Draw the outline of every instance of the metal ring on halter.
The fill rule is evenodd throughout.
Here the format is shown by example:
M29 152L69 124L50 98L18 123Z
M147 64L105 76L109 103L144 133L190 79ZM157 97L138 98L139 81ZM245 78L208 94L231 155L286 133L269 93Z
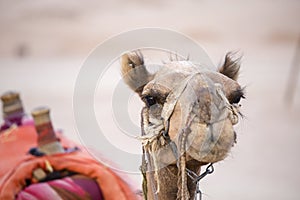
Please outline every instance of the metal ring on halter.
M202 193L200 189L200 180L202 179L209 174L212 174L214 171L213 163L210 163L207 167L205 171L206 172L204 172L198 176L196 173L191 170L187 169L186 170L188 176L192 179L195 184L196 182L195 199L196 200L201 200L202 198Z

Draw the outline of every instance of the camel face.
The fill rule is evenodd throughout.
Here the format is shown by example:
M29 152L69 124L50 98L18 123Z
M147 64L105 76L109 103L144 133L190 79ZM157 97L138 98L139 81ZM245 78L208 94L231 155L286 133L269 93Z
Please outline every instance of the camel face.
M236 136L233 127L238 121L238 103L243 96L243 92L240 86L236 81L238 75L239 63L231 59L231 54L227 54L224 64L218 72L208 70L196 65L189 61L173 61L165 64L159 71L154 74L150 74L147 70L144 63L142 54L139 52L131 52L122 56L122 73L124 80L133 90L139 94L145 105L142 111L142 130L144 134L142 138L144 146L149 147L155 156L158 163L167 165L176 163L176 154L172 148L167 146L171 141L175 144L178 154L186 153L187 160L196 160L202 163L213 163L224 159L236 140ZM166 139L166 135L170 138L169 142Z

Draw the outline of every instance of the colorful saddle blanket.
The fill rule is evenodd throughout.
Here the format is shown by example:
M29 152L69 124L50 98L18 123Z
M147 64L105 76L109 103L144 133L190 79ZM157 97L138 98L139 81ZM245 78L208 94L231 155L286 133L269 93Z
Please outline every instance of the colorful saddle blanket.
M31 148L37 146L37 134L35 128L32 124L18 126L14 126L1 132L0 133L0 199L11 200L15 199L20 200L28 200L43 199L48 200L87 199L100 200L104 199L108 200L112 199L121 200L137 199L137 198L131 187L111 169L92 158L83 148L76 150L76 144L66 138L60 133L57 134L64 148L74 150L65 153L52 155L41 155L37 156L29 153ZM41 181L34 179L33 170L40 168L49 173L46 179Z

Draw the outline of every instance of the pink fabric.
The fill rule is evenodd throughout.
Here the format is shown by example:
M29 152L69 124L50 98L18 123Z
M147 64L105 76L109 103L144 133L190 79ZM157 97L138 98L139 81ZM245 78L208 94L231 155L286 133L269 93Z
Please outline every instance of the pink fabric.
M93 180L83 176L77 175L74 178L68 177L61 179L54 180L46 182L33 184L27 187L18 194L16 200L41 200L39 199L48 200L54 200L77 199L82 199L101 200L103 199L102 195L98 187L97 183ZM97 188L96 191L90 191L90 193L82 188L82 186L75 181L79 179L85 179L88 185L93 188Z
M18 194L16 200L37 200L41 199L48 200L62 200L62 199L51 186L47 183L40 183L36 184L33 184L26 188Z

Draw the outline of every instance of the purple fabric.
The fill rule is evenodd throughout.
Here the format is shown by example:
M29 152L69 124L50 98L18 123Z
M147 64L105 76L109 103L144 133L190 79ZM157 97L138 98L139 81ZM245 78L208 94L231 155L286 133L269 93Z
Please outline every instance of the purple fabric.
M21 113L16 114L12 116L8 117L4 119L4 123L1 125L0 130L1 131L3 131L10 128L13 124L16 124L17 126L26 125L34 125L34 123L32 119L26 118L23 113Z
M77 176L72 178L75 183L80 186L85 191L90 194L91 198L94 200L102 200L103 198L101 191L98 186L96 182L96 181L82 177Z

